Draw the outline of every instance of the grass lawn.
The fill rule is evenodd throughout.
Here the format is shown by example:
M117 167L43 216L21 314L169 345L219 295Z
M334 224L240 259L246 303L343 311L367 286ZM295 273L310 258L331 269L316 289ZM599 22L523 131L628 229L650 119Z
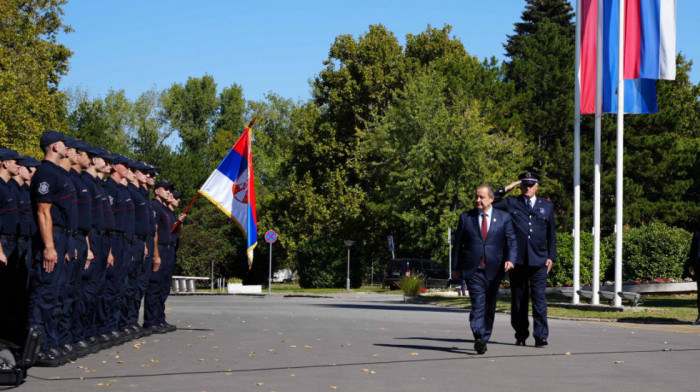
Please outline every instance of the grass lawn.
M296 283L272 283L272 292L306 293L309 294L324 294L343 293L347 291L343 288L328 288L306 289L302 288ZM387 288L383 289L379 284L374 286L363 286L359 288L352 288L351 291L354 292L387 293L396 294L401 294L401 290L390 290Z
M547 296L548 304L548 316L576 319L594 319L624 322L680 323L694 322L698 316L696 294L685 294L683 295L645 295L643 301L637 308L625 306L623 311L597 311L577 309L569 309L557 306L557 303L569 303L569 299L559 296ZM446 306L467 307L471 306L470 298L457 297L423 296L419 298L421 302ZM497 311L501 312L510 311L510 298L502 297L498 299Z

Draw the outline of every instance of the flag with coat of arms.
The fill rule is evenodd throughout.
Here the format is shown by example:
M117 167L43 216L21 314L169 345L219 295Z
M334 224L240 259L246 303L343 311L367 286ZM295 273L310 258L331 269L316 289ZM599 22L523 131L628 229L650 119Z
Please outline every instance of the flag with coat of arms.
M253 260L253 251L257 244L257 221L254 182L254 175L252 157L250 127L254 124L254 119L219 165L202 186L199 192L207 198L226 214L236 222L246 239L249 270L252 266Z

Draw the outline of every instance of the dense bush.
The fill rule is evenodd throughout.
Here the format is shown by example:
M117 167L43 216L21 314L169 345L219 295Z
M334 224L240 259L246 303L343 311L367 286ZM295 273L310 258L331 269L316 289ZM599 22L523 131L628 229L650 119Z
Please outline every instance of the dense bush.
M299 284L303 288L342 288L346 286L347 272L347 249L342 240L326 236L320 236L305 240L299 244L296 254L296 262ZM351 277L351 287L360 287L362 282L361 249L356 243L351 249Z
M683 273L683 264L689 251L691 233L679 228L670 227L662 223L652 223L652 224L624 231L623 236L623 280L636 280L643 281L658 278L681 278ZM569 233L557 233L557 257L549 277L549 282L554 286L563 286L572 284L573 274L573 236ZM600 260L601 282L614 279L615 234L602 238ZM581 233L581 252L580 279L582 285L592 283L593 234L588 233Z
M622 259L623 269L623 280L651 280L655 278L670 278L674 279L681 278L683 273L683 265L688 254L692 234L682 229L668 226L662 223L651 223L651 224L623 231L623 255ZM614 250L615 239L613 235L604 240L607 246ZM613 273L609 270L608 275L609 279L613 277ZM610 260L614 260L614 251L610 256Z
M574 242L572 234L560 232L556 234L557 238L557 257L550 272L548 280L553 286L565 286L573 284L573 248ZM580 281L583 286L592 283L593 277L593 236L591 233L581 232L580 271ZM610 249L601 242L600 267L600 281L603 282L605 273L614 256L610 254Z

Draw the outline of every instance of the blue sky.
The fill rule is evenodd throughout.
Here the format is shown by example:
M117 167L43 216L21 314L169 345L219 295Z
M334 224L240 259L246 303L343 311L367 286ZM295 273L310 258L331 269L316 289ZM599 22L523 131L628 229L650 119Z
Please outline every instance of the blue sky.
M460 39L469 53L480 58L495 56L500 60L504 59L502 45L519 20L525 5L525 0L489 0L427 1L405 0L373 1L357 0L350 2L307 0L298 1L148 0L70 0L65 7L64 23L72 26L75 32L59 37L74 53L70 60L71 68L60 84L62 89L83 88L93 97L104 96L110 89L125 90L128 97L134 99L151 88L164 89L175 83L183 83L191 76L213 75L220 90L235 83L242 86L246 99L260 100L270 91L287 98L306 100L310 98L309 80L320 71L336 36L349 33L357 38L368 30L368 25L381 23L394 33L403 45L406 33L419 34L429 25L440 28L445 24L453 25L453 35ZM700 13L700 2L679 0L677 49L696 62L695 68L700 67L700 24L696 22ZM691 75L691 82L700 83L700 73L696 68Z

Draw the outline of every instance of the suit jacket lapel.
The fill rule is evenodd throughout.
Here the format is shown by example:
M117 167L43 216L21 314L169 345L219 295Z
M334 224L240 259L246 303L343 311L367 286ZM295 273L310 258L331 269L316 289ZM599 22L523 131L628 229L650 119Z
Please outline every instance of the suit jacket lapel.
M489 233L489 237L492 232L492 230L496 229L500 223L501 222L500 211L496 210L497 209L492 209L492 215L489 219L491 220L490 224Z

